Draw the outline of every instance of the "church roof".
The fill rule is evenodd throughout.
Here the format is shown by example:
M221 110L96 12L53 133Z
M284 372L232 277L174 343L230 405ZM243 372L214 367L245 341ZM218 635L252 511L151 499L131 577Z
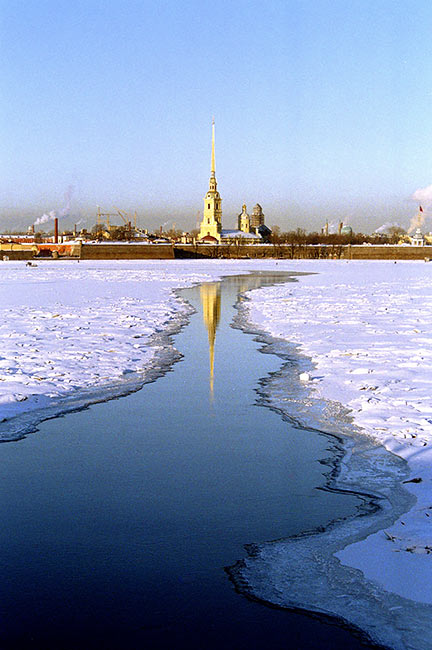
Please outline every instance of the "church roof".
M267 236L271 234L272 232L270 228L264 224L263 224L258 227L258 232L263 236Z
M257 235L253 233L247 233L240 230L222 230L221 233L221 237L224 238L242 238L249 239L262 240L261 239L260 235Z
M199 242L204 243L218 243L218 239L210 235L207 235L199 239Z

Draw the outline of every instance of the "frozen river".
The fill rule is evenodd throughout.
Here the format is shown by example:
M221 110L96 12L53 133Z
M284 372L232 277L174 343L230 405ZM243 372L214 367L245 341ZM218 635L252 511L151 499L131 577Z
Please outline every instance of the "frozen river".
M279 370L282 361L274 355L258 353L261 346L253 337L231 327L238 292L282 279L280 275L237 276L180 292L196 311L174 341L183 358L172 370L136 393L43 423L38 433L0 446L2 522L1 530L0 633L1 647L58 648L238 648L355 649L365 646L347 630L295 613L267 607L238 595L223 569L245 556L244 545L289 536L353 513L359 503L358 498L316 489L326 485L321 461L329 457L329 439L307 430L294 429L275 412L256 404L259 380Z

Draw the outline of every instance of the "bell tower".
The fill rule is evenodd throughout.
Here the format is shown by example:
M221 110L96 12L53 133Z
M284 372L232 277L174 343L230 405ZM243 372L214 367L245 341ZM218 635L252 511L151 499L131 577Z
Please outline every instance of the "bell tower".
M220 235L222 228L222 210L221 205L222 201L219 193L217 190L217 183L215 173L215 124L213 118L212 125L212 140L211 163L211 172L208 191L204 199L204 210L203 217L200 226L199 240L206 236L211 236L220 241Z
M238 229L243 232L245 233L249 233L251 232L250 223L250 217L248 213L247 212L246 204L243 204L242 208L242 212L238 217Z

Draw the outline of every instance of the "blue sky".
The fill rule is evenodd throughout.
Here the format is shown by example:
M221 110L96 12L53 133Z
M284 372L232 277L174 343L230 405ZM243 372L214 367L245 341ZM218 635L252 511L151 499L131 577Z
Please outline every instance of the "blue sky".
M171 220L187 230L193 228L209 181L211 117L216 119L216 172L223 203L223 226L231 228L243 202L262 205L269 225L279 223L282 229L320 227L326 219L348 221L355 229L369 232L385 221L397 221L406 226L417 208L411 194L432 184L431 56L432 4L422 0L293 0L258 2L154 1L0 0L2 107L0 113L2 148L0 183L0 227L7 228L27 224L45 211L63 208L65 190L73 185L72 210L64 225L83 217L91 227L98 204L110 211L113 205L138 212L141 224L151 228Z

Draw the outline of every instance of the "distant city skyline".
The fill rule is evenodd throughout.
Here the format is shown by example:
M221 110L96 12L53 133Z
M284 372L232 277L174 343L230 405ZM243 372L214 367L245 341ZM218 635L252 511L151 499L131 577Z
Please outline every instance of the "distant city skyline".
M97 0L24 3L0 1L2 104L0 119L3 155L0 170L0 230L25 228L45 213L65 211L65 194L70 187L70 209L62 219L67 227L83 218L86 228L95 224L97 204L110 212L114 206L137 213L139 224L151 230L167 222L187 231L196 227L210 171L209 147L212 116L216 121L216 171L223 202L223 222L232 228L244 202L250 210L257 202L262 205L268 225L278 224L282 230L319 230L327 220L348 222L355 231L371 232L384 223L397 223L407 228L420 203L424 205L425 230L432 230L431 58L427 47L432 8L425 0L397 4L390 0L273 0L265 4L259 2L177 3L172 0L145 2L130 0L102 3Z

